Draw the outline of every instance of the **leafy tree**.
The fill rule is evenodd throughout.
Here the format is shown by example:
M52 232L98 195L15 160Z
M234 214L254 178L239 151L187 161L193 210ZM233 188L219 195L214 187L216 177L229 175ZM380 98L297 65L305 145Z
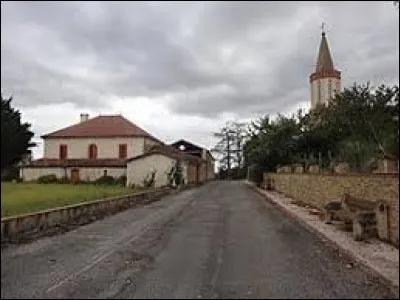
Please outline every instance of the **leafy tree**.
M353 170L365 170L368 161L380 154L389 154L399 157L398 145L399 139L398 123L399 105L399 90L398 86L389 87L382 85L377 88L372 88L368 85L353 85L352 87L346 88L331 99L328 106L321 105L304 115L301 111L290 117L278 116L274 121L268 115L252 123L249 138L244 147L244 154L247 165L252 167L255 175L267 171L274 171L278 165L293 164L311 164L318 163L322 167L328 167L335 161L343 161L348 162Z
M12 97L5 99L1 94L1 168L2 172L7 168L12 166L21 161L25 155L32 153L29 148L37 145L31 142L31 140L34 135L30 130L30 124L26 123L21 123L21 115L19 111L11 107Z
M298 140L300 136L300 127L299 123L294 116L288 118L280 115L273 122L268 115L252 123L250 131L250 138L244 147L245 159L248 165L255 164L263 166L264 171L273 171L278 164L283 164L290 163L299 152L298 147Z

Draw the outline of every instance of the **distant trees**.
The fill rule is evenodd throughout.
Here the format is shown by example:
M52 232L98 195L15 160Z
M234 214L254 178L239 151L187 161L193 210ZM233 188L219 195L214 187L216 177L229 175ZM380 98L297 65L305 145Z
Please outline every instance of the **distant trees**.
M399 158L399 133L398 129L399 99L399 90L398 86L389 87L382 85L373 90L369 85L355 85L338 94L330 101L328 106L322 105L306 114L299 111L297 115L286 117L280 115L273 121L269 115L251 123L250 136L244 147L244 159L248 165L256 166L258 181L263 171L275 171L277 166L288 164L318 164L322 167L329 168L332 163L339 161L347 161L354 170L362 170L367 164L370 159L380 154L390 154Z
M243 167L244 163L243 154L243 149L245 141L247 136L246 125L245 123L233 122L227 122L225 126L222 127L220 131L214 134L214 136L220 138L216 145L211 151L216 154L219 158L220 168L220 175L223 174L222 178L223 177L231 178L234 177L240 177L240 174L238 174Z
M1 168L2 174L7 168L11 167L22 160L25 155L31 153L30 148L37 144L31 142L31 140L34 135L30 130L30 124L26 123L21 123L21 116L20 112L11 106L12 97L5 99L1 94Z

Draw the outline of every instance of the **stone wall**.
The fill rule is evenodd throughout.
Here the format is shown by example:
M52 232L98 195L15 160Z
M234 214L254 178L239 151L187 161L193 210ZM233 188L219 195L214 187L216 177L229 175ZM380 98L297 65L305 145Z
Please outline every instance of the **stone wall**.
M279 192L317 208L322 208L326 201L336 198L340 198L343 193L348 193L353 196L373 201L383 200L389 205L389 238L392 243L398 246L399 240L399 181L398 174L304 174L282 173L270 173L264 175L264 181L268 178L272 179L272 187Z
M141 192L126 196L113 197L85 203L68 206L27 214L20 216L1 218L1 240L2 244L6 242L18 242L35 239L41 236L49 235L67 231L77 226L89 223L102 218L108 215L114 214L123 210L155 201L172 192L170 188L161 188L148 191Z

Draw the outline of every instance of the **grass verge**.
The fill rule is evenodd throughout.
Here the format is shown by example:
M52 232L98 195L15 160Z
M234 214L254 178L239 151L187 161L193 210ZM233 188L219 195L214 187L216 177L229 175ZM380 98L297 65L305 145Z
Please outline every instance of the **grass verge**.
M112 196L131 194L138 190L121 186L112 186L84 184L80 185L60 184L16 183L1 182L1 218L6 217L24 214L52 208L75 204L99 199Z

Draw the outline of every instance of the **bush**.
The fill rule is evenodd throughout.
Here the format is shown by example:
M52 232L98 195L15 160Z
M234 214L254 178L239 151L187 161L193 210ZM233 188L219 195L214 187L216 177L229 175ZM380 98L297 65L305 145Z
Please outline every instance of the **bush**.
M126 184L126 179L127 179L126 175L122 175L118 177L115 181L116 184L119 184L125 186Z
M57 181L62 184L66 184L70 183L70 181L68 177L64 176L62 178Z
M9 181L18 180L19 178L19 171L18 167L14 166L11 166L1 171L1 181Z
M57 183L58 181L57 176L54 174L50 174L48 175L40 176L37 180L38 183L46 184L53 183Z
M114 185L116 181L115 181L114 177L110 176L102 176L95 180L95 183L98 184L110 185Z
M261 166L257 165L251 165L249 169L249 180L255 183L256 183L257 187L258 185L259 187L263 180L263 176L264 170Z
M155 173L157 172L153 171L151 173L146 176L147 177L143 179L143 187L147 188L154 187L155 183Z

